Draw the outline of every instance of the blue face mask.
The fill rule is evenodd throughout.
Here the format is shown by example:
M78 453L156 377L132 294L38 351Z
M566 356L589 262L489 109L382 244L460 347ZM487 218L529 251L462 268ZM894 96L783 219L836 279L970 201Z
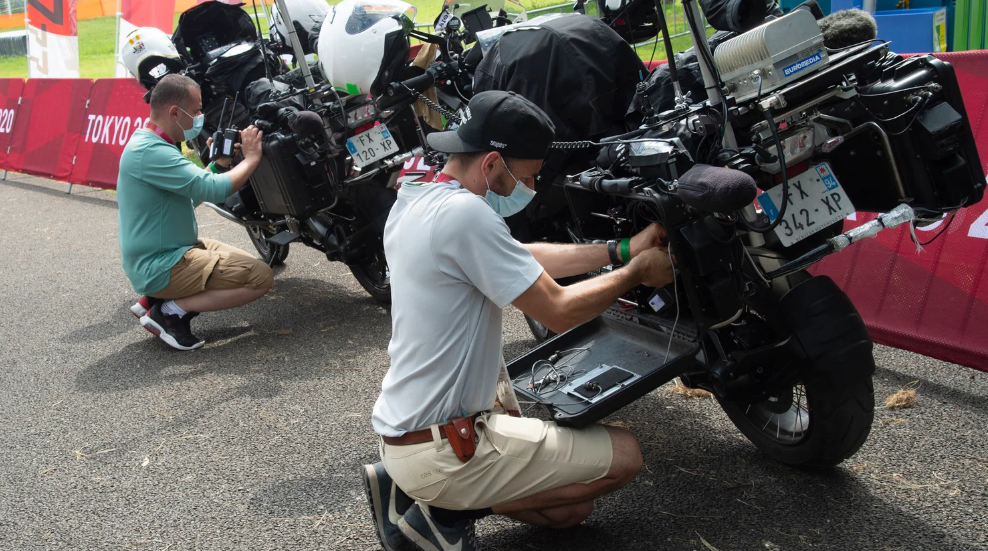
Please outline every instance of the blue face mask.
M485 198L494 211L505 218L522 211L529 204L537 193L515 177L508 168L502 157L502 162L509 175L517 182L509 197L503 197L490 190L489 181L485 178L488 188Z
M193 126L189 129L183 129L179 123L179 127L183 130L185 141L191 141L198 137L202 130L204 122L204 113L197 116L193 116L180 107L180 110L190 116L193 121Z

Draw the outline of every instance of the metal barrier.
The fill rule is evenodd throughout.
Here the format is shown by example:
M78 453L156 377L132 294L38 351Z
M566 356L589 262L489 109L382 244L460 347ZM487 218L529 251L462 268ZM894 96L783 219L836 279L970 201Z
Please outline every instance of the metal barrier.
M23 57L27 55L27 35L26 30L15 30L17 31L0 32L0 58Z

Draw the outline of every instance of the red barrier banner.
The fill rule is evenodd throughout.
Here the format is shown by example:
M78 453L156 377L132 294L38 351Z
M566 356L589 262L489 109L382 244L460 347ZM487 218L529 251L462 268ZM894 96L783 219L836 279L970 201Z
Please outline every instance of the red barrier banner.
M8 155L15 118L17 114L22 93L24 86L24 80L19 78L14 79L0 79L0 167L3 167Z
M85 121L86 103L94 81L87 79L28 79L25 85L10 139L10 149L7 157L0 168L9 170L67 181L71 173L72 163L81 133L85 131Z
M81 134L69 182L115 190L120 157L126 144L135 131L143 127L148 120L150 108L142 99L145 89L133 78L121 79L99 79L93 85L85 115L84 130Z
M812 269L814 273L829 275L846 291L865 320L875 341L988 372L988 200L958 212L955 217L917 230L917 238L923 243L943 232L934 242L918 253L907 228L884 231L875 238L854 245L842 253L830 256ZM963 96L967 115L973 129L982 163L988 163L988 50L937 54L938 58L951 63L954 67ZM876 215L862 214L845 222L845 230L874 219Z

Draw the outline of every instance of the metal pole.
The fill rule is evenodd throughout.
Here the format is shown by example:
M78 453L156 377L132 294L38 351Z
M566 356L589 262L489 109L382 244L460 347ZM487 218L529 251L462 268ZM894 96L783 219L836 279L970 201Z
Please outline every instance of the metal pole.
M290 41L292 45L296 59L298 60L305 83L308 88L314 88L315 84L310 71L303 51L288 10L284 0L276 0L277 7L288 31Z
M266 22L269 28L269 39L271 39L272 33L272 27L273 23L267 6L267 0L259 0L262 6L262 10L264 13Z
M691 18L687 17L686 19L693 45L698 54L698 61L708 98L712 105L721 104L722 96L715 77L715 68L708 66L706 60L712 58L703 28L695 29L689 23ZM693 0L682 0L684 10L689 10L693 21L700 27L701 15L697 3ZM724 141L727 146L733 148L738 145L730 122L725 120L724 125ZM701 55L701 48L705 55ZM704 34L697 36L698 32Z
M120 63L120 46L121 40L119 35L120 33L120 21L122 16L121 7L121 0L117 0L116 5L115 35L114 38L114 51L113 55L114 63L114 78L121 72L117 69Z
M69 183L68 182L67 187L65 193L68 194L70 194L72 189L73 184Z

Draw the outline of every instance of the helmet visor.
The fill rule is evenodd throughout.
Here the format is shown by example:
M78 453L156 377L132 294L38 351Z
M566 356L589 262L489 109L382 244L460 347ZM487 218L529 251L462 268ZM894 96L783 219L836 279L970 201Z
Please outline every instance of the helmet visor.
M408 33L414 28L414 21L417 11L415 7L403 2L393 2L385 0L374 1L359 2L355 5L345 25L346 33L352 35L362 33L380 21L394 17Z

